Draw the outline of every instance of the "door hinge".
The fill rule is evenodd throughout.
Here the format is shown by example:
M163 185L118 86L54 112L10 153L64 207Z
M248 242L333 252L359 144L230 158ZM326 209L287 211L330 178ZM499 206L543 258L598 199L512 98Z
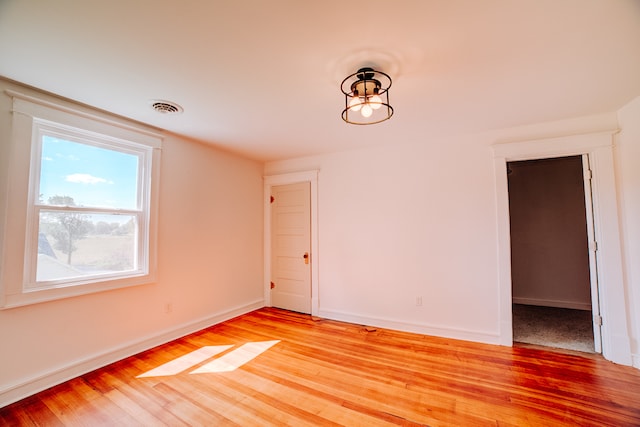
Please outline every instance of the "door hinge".
M586 169L584 172L584 180L586 181L590 181L592 178L592 174L593 176L591 169Z
M603 325L603 321L602 316L598 315L594 315L593 317L595 325L601 326Z
M270 283L270 289L274 289L275 288L275 284L272 280Z
M274 196L270 196L270 203L274 203L275 199Z
M594 252L598 251L598 246L597 241L593 241L590 243L590 247L589 249Z

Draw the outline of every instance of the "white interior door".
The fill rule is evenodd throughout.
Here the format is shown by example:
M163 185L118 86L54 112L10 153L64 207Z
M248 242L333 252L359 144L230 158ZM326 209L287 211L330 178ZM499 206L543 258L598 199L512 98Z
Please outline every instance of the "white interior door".
M591 179L592 181L592 175L589 162L589 156L583 153L582 160L584 182L585 202L587 226L587 235L589 247L589 267L590 273L591 295L593 323L594 345L595 352L602 353L602 337L601 332L602 318L600 314L600 310L598 280L596 256L597 246L595 238L593 208Z
M310 253L311 237L310 182L272 186L271 219L272 264L271 269L271 306L303 313L311 314L311 276L312 254Z

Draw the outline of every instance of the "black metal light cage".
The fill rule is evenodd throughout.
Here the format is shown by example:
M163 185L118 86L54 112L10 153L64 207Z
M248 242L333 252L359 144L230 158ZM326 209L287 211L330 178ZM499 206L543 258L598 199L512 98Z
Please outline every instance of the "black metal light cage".
M365 67L350 75L344 79L341 85L341 90L345 96L345 108L342 112L342 119L347 123L359 125L367 125L379 123L389 119L393 115L394 111L393 107L389 104L389 89L392 83L392 79L386 73ZM363 116L361 110L364 105L374 105L378 108L372 109L372 114L368 117ZM370 103L370 98L377 94L380 98L380 102ZM360 102L355 105L350 105L355 98L359 98Z

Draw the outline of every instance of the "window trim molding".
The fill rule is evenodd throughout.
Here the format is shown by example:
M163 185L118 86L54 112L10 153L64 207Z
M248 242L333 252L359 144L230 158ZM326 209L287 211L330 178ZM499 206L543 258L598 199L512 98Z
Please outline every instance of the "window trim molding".
M132 125L116 120L56 103L8 89L4 92L13 99L13 106L11 111L14 113L20 113L31 117L35 117L42 111L38 108L44 107L50 109L49 114L51 118L45 118L43 119L55 122L59 122L63 116L60 114L65 114L67 119L76 122L73 118L87 120L134 133L139 136L144 135L144 144L156 148L161 148L163 137L162 133L149 130ZM77 127L82 129L82 126L71 124L70 126ZM127 139L125 136L121 139Z
M7 209L3 255L3 268L0 274L0 309L5 309L155 282L157 267L157 222L161 151L163 136L159 133L113 119L10 90L4 90L5 94L12 98L11 121L7 199ZM67 127L90 135L94 134L104 141L121 141L146 147L150 161L140 173L148 176L150 185L145 189L146 193L141 197L148 198L147 216L143 214L147 223L148 237L141 242L145 245L147 266L125 278L110 278L86 284L72 284L46 288L25 286L28 278L26 252L27 246L33 247L33 243L27 242L28 228L33 226L33 221L28 221L27 214L32 215L30 187L32 176L32 151L37 137L34 124L38 122L51 122L56 127L63 128Z

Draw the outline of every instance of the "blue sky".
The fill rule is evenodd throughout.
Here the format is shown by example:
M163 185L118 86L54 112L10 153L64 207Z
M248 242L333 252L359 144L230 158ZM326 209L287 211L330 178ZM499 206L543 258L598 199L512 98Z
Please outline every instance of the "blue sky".
M110 207L128 209L137 209L137 191L138 159L136 155L129 154L85 144L68 141L48 136L43 136L40 187L39 192L42 196L42 200L46 203L49 197L56 195L73 197L77 206Z

